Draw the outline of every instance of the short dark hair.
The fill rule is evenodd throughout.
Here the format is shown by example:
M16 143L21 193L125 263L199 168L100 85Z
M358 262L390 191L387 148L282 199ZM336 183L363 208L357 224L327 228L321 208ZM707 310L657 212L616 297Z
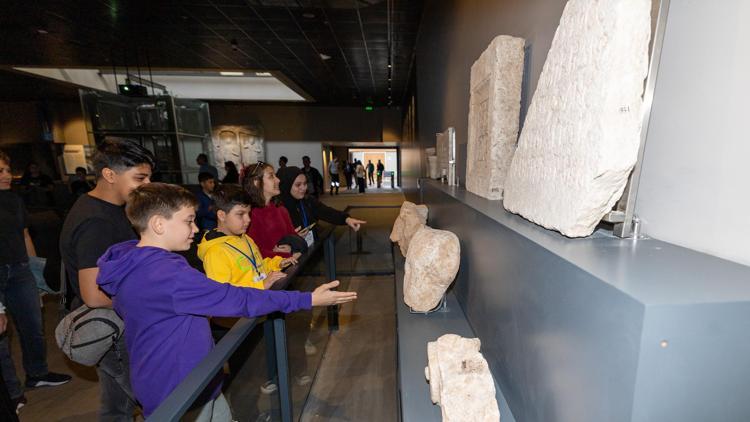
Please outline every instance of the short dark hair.
M196 158L196 160L202 160L208 162L208 156L204 153L200 153Z
M214 175L210 173L206 172L200 172L198 176L199 183L203 183L205 181L209 180L214 179Z
M288 158L285 156L280 156L279 161L280 162L288 163L286 162L288 162Z
M214 200L216 209L229 213L236 205L247 206L251 206L251 197L242 187L236 184L223 184L214 191Z
M9 165L11 164L10 158L7 153L3 152L5 151L0 150L0 161L2 161Z
M154 155L147 149L134 140L118 138L108 138L98 145L97 151L92 159L96 177L97 179L101 178L103 169L108 168L116 172L121 172L133 167L144 164L150 165L152 171L156 168Z
M149 220L152 216L157 215L170 219L174 213L178 211L183 207L197 207L198 202L194 195L181 186L156 182L142 185L129 194L125 210L129 220L138 233L142 233L146 230Z
M310 157L306 155L302 157L303 162L305 160L310 161Z
M257 164L253 164L243 169L242 186L249 195L251 199L251 206L254 207L261 208L265 206L265 199L263 193L263 175L266 169L269 168L273 171L273 166L259 161ZM256 180L258 183L257 187L255 184Z
M87 173L87 169L84 167L78 166L80 167L76 167L75 170L76 173L81 172L83 172L85 174Z

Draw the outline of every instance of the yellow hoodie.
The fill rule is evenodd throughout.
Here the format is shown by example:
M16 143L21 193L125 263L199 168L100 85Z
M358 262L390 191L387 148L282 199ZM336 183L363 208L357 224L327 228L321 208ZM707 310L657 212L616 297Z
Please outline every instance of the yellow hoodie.
M211 230L205 234L198 248L197 255L203 262L204 269L207 277L218 282L231 284L237 286L264 289L263 280L259 277L261 273L267 275L271 272L280 270L283 257L277 256L270 258L263 258L253 240L245 234L241 236L228 235L217 230Z

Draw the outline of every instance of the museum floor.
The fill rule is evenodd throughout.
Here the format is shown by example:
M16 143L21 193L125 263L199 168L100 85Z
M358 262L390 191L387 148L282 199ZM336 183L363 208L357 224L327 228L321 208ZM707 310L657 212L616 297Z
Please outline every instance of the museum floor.
M359 299L356 303L343 306L340 315L340 330L328 336L326 330L317 330L326 334L317 356L308 356L307 373L313 377L307 389L295 387L293 394L295 419L303 421L363 421L370 420L385 421L397 419L396 353L393 263L388 235L393 221L398 213L398 208L373 209L354 208L350 214L370 222L362 231L361 247L357 249L350 235L345 232L337 244L337 265L339 269L339 278L346 289L359 291ZM53 336L58 311L57 296L45 296L44 301L44 314L50 370L72 374L73 382L59 387L26 391L28 403L20 412L21 422L51 421L80 422L96 420L99 396L99 387L95 370L72 363L63 356L56 345ZM232 402L235 419L254 421L259 413L266 411L277 418L272 405L267 405L269 398L260 394L256 384L249 388L239 378L233 382L227 395ZM401 193L369 193L365 195L324 196L324 201L335 208L379 206L399 206L404 199ZM15 334L11 341L18 374L22 377L20 348ZM249 390L248 396L242 396L242 404L249 400L258 404L250 409L234 410L240 402L238 393ZM290 365L294 374L295 356L290 345ZM321 277L309 274L305 279L308 285Z

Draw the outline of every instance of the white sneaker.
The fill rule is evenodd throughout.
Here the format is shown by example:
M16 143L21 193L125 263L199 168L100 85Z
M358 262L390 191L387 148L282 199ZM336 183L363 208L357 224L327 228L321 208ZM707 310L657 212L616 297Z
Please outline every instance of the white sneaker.
M306 355L310 356L316 354L318 350L316 346L308 339L305 342L304 347Z
M260 388L261 393L268 395L272 394L278 390L278 386L277 385L274 381L270 380L264 383Z
M303 386L309 384L312 380L311 376L306 375L302 375L302 376L295 377L295 383L299 386Z

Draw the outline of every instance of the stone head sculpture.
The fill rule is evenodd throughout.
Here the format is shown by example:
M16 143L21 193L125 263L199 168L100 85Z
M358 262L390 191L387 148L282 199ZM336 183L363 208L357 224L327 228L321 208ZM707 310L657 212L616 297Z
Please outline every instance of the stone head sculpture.
M428 210L425 205L417 205L406 200L401 207L399 215L395 222L390 237L390 241L398 243L403 256L407 255L409 245L412 237L421 227L425 225L427 220Z
M456 235L448 231L433 229L424 225L411 239L409 249L406 256L404 284L404 302L416 311L426 312L436 307L447 289L453 281L458 271L460 263L460 243Z

